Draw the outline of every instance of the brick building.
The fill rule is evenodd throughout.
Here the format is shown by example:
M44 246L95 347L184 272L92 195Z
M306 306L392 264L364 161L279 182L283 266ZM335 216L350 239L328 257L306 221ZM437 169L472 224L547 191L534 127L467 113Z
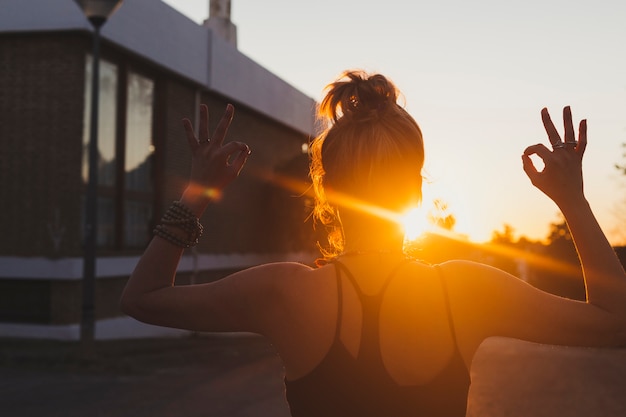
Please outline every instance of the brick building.
M163 210L180 195L189 167L189 155L181 122L182 117L197 115L200 102L208 105L212 116L210 123L214 127L227 103L233 103L237 109L228 137L247 142L253 153L241 176L224 195L220 204L211 207L202 220L206 232L198 248L186 252L179 272L184 280L214 280L232 271L266 261L288 259L309 263L315 256L315 241L308 215L307 201L294 190L281 187L273 178L290 178L305 186L307 178L307 144L314 132L314 101L236 50L236 31L227 14L212 16L200 26L159 0L126 1L102 28L99 121L98 247L96 281L96 338L159 334L168 330L140 324L120 314L117 299ZM0 256L0 337L78 338L81 307L84 199L86 184L91 68L92 28L73 0L4 0L0 17Z

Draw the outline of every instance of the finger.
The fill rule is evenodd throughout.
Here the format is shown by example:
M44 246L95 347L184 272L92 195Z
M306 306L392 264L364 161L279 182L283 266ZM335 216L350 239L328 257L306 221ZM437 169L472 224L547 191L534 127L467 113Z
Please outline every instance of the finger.
M199 142L209 142L209 117L208 108L204 103L200 107L200 121Z
M552 151L549 150L545 145L541 144L535 144L537 145L532 145L528 147L524 150L524 156L536 155L540 157L544 161L552 157Z
M576 141L573 127L571 110L570 106L566 106L563 110L564 134L564 143L575 143Z
M242 144L241 151L237 155L231 162L231 167L238 176L242 169L251 153L251 152L248 146L244 144Z
M522 158L523 170L531 180L532 182L536 176L537 176L538 172L533 162L529 156L530 155L524 154L523 153Z
M186 135L187 141L192 151L194 151L198 146L198 142L194 133L192 124L190 120L184 117L183 122L183 126L186 133Z
M585 151L587 144L587 121L588 120L584 119L580 121L579 126L578 143L576 149L576 151L580 154L581 158Z
M228 104L224 113L217 127L214 132L213 138L214 146L222 146L228 129L232 121L234 113L234 105Z
M224 159L231 164L234 162L230 160L234 155L237 155L241 153L245 153L249 152L249 147L244 143L234 141L236 142L229 142L220 148L219 154L221 154Z
M544 127L548 135L549 141L553 146L557 144L561 143L561 138L552 121L547 108L543 108L541 112L542 119Z

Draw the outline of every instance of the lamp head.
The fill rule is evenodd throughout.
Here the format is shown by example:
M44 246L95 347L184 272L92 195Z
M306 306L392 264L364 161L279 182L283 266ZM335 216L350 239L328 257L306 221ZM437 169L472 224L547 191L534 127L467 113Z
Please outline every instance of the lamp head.
M98 28L103 25L106 21L122 4L123 0L74 0L94 27Z

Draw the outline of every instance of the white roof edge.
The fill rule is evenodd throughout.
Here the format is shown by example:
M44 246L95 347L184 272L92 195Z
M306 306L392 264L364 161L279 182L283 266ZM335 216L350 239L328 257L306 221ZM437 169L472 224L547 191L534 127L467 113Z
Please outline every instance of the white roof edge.
M102 37L144 58L165 69L190 80L209 90L246 105L262 114L306 135L315 135L315 101L240 52L232 45L212 34L208 28L199 25L160 0L134 0L125 2L102 28ZM91 31L91 26L73 0L3 0L3 10L0 14L0 33L82 30Z
M0 256L0 279L35 280L79 280L83 278L83 258L75 257L69 257L54 259L43 257ZM245 253L211 254L204 253L196 255L186 254L182 257L176 273L186 272L239 269L272 262L287 261L311 264L316 259L317 253L302 251L300 252L278 253ZM120 277L129 276L134 269L140 256L115 256L113 257L98 257L96 263L96 278Z

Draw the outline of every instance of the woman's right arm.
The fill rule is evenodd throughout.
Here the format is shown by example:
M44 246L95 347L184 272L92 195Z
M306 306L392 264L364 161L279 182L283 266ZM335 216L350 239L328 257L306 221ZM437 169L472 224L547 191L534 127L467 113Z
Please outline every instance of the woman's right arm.
M597 221L583 192L582 159L587 143L587 125L584 119L579 125L579 138L576 142L570 108L566 107L563 112L565 130L563 141L554 126L547 109L542 109L542 121L554 150L540 144L527 147L522 157L524 170L533 184L555 202L564 214L579 255L587 292L587 300L583 302L566 299L542 291L498 269L476 263L457 261L442 265L450 286L452 308L455 319L465 331L460 336L466 340L467 349L472 353L485 338L492 336L504 336L542 343L585 346L613 346L626 344L626 273ZM544 170L537 170L530 158L534 155L543 160Z
M582 161L587 142L587 120L582 120L579 125L579 138L576 142L570 107L565 107L563 111L564 129L564 136L562 140L550 117L547 109L542 109L542 120L550 141L554 148L552 152L543 145L535 145L526 149L523 156L524 169L533 184L556 203L565 217L579 255L587 290L587 301L591 304L607 311L622 315L626 314L626 275L620 261L598 223L584 195L582 169ZM544 161L545 167L542 171L537 171L529 157L535 153Z

